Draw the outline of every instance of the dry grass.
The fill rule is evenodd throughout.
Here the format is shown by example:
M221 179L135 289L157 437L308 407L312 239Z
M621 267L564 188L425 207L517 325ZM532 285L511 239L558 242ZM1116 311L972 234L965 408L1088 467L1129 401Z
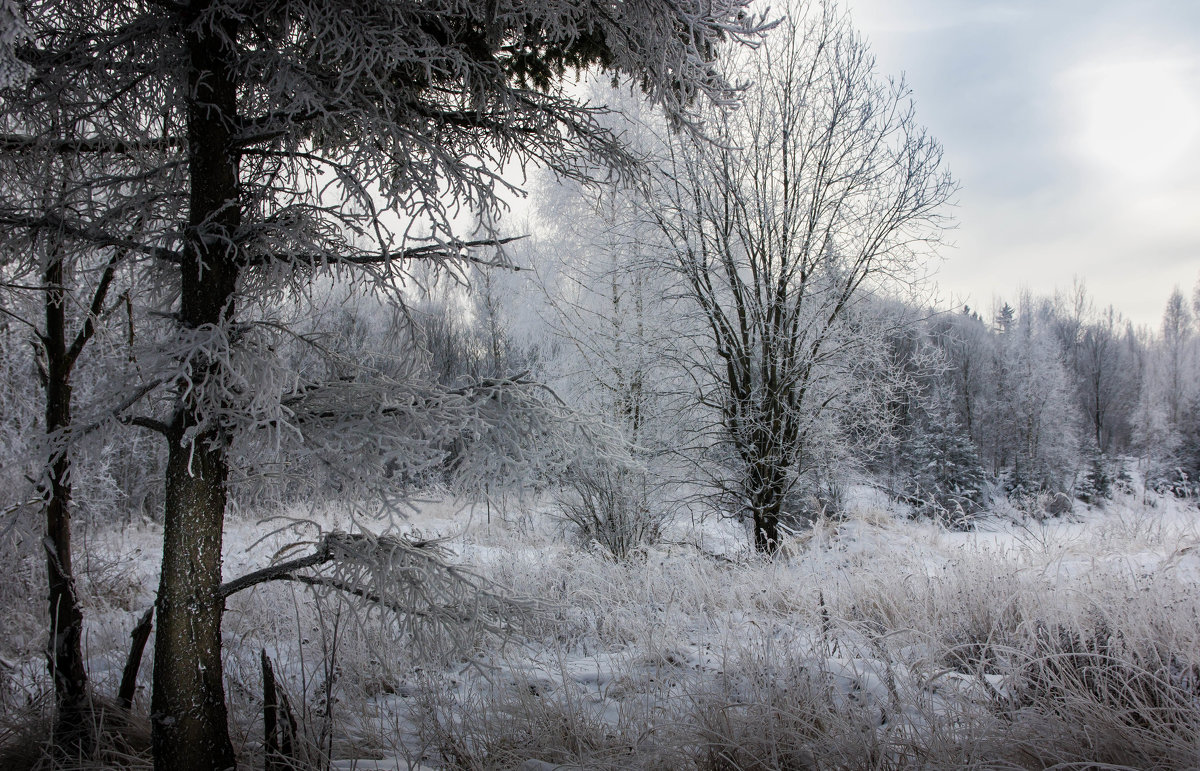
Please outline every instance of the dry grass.
M126 769L133 771L151 768L149 720L143 715L132 714L109 703L98 700L92 704L93 734L96 738L95 752L86 757L66 755L54 745L52 732L53 718L48 694L28 705L25 709L8 714L0 726L0 767L6 771L82 771L94 769Z
M401 626L330 594L317 597L293 586L264 587L232 599L226 621L228 684L235 743L247 765L258 765L262 746L260 649L267 649L298 719L304 765L322 769L338 758L399 758L412 764L474 769L534 768L528 761L593 769L685 769L1184 768L1200 766L1200 540L1189 514L1117 507L1089 523L1014 526L997 533L960 534L877 515L819 524L772 563L741 552L716 558L687 543L699 538L677 529L639 560L621 562L565 542L551 515L539 512L464 525L451 515L420 523L429 535L453 534L454 559L476 566L481 576L539 600L541 608L514 638L482 637L452 655L422 659ZM26 755L0 758L0 768L36 768L48 721L44 701L26 707L8 705L0 747ZM130 590L112 588L112 561L96 560L103 571L90 609L108 601L123 621ZM92 651L93 661L115 660L122 640L112 619L95 625L96 639L115 651ZM277 538L232 557L255 565L287 540ZM145 756L131 752L111 763L140 768Z
M534 692L498 687L496 673L458 688L466 695L427 692L419 709L426 738L453 768L516 768L524 758L587 768L765 769L770 768L1184 768L1200 766L1200 594L1193 524L1125 511L1087 525L1032 525L1001 536L948 534L932 528L877 519L819 526L791 549L784 564L745 559L729 562L658 548L642 563L620 565L545 543L526 544L537 559L522 559L519 547L484 570L561 608L540 629L531 655L556 687ZM599 686L577 676L578 661L594 659L615 670ZM529 666L500 663L501 674Z

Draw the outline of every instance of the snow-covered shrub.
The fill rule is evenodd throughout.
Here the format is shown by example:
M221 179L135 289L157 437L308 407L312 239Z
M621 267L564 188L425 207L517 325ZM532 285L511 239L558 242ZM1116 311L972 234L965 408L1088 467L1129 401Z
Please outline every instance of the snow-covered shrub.
M1046 491L1038 486L1021 482L1014 482L1014 476L1009 474L1002 477L1001 487L1004 491L1005 506L998 501L993 502L992 510L1015 522L1021 522L1027 519L1041 521L1071 513L1074 509L1073 498L1064 492Z
M586 545L596 544L616 560L628 559L641 547L655 543L661 538L666 519L665 511L650 500L650 484L644 471L607 463L592 466L575 466L567 475L565 489L556 502L556 512L574 527L576 536Z
M1185 464L1177 462L1178 458L1172 457L1152 462L1146 473L1146 484L1147 488L1162 495L1168 495L1178 498L1192 498L1200 496L1200 476L1195 469L1188 468Z
M639 752L636 725L631 733L615 730L604 721L604 705L572 698L567 689L548 681L517 676L490 682L485 692L462 695L455 680L431 679L422 689L413 713L423 739L451 769L517 769L539 771L561 768L617 769L644 768L645 755Z
M993 650L1002 663L989 671L1004 673L1002 697L995 701L996 714L1016 722L1025 737L1024 753L1036 763L1129 768L1179 768L1195 766L1200 728L1200 664L1192 657L1196 651L1170 647L1167 640L1156 639L1157 630L1144 628L1136 614L1117 621L1131 623L1131 630L1123 630L1101 616L1073 624L1033 624L1004 632L1012 641L993 640Z
M882 717L872 698L846 700L829 673L818 669L816 661L779 660L774 658L738 661L731 672L724 672L707 691L696 695L689 717L699 740L696 767L716 771L739 769L815 769L823 767L873 767L884 759L885 741L876 731Z

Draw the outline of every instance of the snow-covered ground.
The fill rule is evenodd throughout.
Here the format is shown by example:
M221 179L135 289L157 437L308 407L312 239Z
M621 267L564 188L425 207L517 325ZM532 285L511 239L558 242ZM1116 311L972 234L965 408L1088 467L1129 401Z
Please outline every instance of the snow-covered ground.
M446 562L465 566L505 595L530 600L505 634L479 636L467 648L426 642L418 653L388 614L292 583L269 584L231 598L225 623L228 687L236 740L249 758L261 741L260 650L274 659L315 764L335 768L738 768L1043 767L1090 762L1124 768L1200 766L1200 514L1174 500L1119 499L1106 507L1041 522L993 517L972 533L907 521L864 493L855 497L848 519L822 522L789 542L778 559L765 561L747 552L745 532L729 520L675 522L663 541L621 565L577 542L546 502L525 502L500 509L436 499L419 503L392 530L441 539ZM91 531L78 549L88 607L86 645L97 690L115 692L131 628L152 599L161 533L149 524ZM356 519L352 505L233 517L227 529L225 570L230 578L308 550L324 530L385 527L379 520ZM35 625L17 623L4 651L5 705L16 705L46 686Z

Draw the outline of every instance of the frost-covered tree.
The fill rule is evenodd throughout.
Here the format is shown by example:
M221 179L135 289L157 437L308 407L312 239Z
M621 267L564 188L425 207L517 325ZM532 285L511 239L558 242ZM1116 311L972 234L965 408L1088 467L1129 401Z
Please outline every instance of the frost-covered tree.
M170 386L172 395L133 421L164 436L168 447L163 562L158 596L152 712L156 767L223 770L236 762L227 729L221 658L221 550L224 515L235 476L284 439L325 457L368 455L384 460L360 465L359 474L402 456L424 464L441 451L446 437L427 433L468 429L482 404L516 409L524 402L519 383L436 393L375 377L348 382L327 376L333 369L291 372L276 354L315 274L333 273L357 287L392 291L416 259L456 265L471 244L457 236L451 218L459 207L490 209L506 163L539 163L569 177L629 161L616 139L561 84L566 70L596 66L636 80L679 123L695 99L725 100L734 94L713 63L719 44L753 35L755 23L741 3L654 0L610 6L577 1L404 4L387 0L193 0L189 2L55 2L27 4L28 38L17 54L32 68L31 85L67 75L86 97L66 139L37 133L15 102L5 101L8 153L50 149L100 154L128 165L123 180L150 190L136 235L119 230L131 220L66 212L56 228L93 247L120 248L152 261L145 276L158 288L156 311L172 324L151 365ZM30 211L3 224L32 231L45 225L42 212Z
M660 233L638 204L638 191L628 186L596 190L568 181L547 180L538 194L540 205L534 226L537 237L528 244L529 257L536 262L545 305L542 316L558 347L553 370L572 397L616 426L631 445L653 452L674 442L672 395L680 373L674 365L673 343L680 336L674 275L660 258L664 247ZM622 129L643 151L656 141L646 122L633 122ZM629 94L615 94L624 113L634 120L649 120L648 110ZM593 86L593 99L613 92Z
M994 471L1011 470L1010 489L1021 494L1069 489L1079 462L1078 412L1069 377L1057 342L1044 323L1039 323L1032 298L1024 296L1014 320L999 336L995 350L994 389L989 408L988 422Z
M84 447L96 439L95 434L159 384L142 378L130 359L134 321L130 300L134 293L131 242L156 215L155 189L136 177L142 165L88 144L103 118L87 118L97 106L86 79L79 81L69 67L37 67L30 62L25 77L5 88L0 116L0 224L0 270L3 274L1 312L24 331L33 350L29 367L40 389L41 439L29 442L38 459L25 458L42 507L49 621L47 656L57 707L55 740L67 753L86 754L91 745L88 683L82 648L83 615L75 587L71 522L77 511L76 491L95 479L78 462ZM104 234L81 238L79 228L91 228ZM121 332L102 341L102 332L115 325ZM28 496L20 485L10 493L20 500ZM33 33L26 27L23 46Z
M934 321L931 331L931 339L941 352L947 366L944 375L949 382L946 389L954 406L958 422L979 448L982 444L982 416L989 393L989 374L993 358L992 349L993 339L978 313L965 306L962 312L941 317Z
M1075 375L1082 409L1090 428L1090 435L1096 449L1103 454L1129 447L1132 416L1140 386L1141 370L1138 359L1136 341L1131 331L1111 305L1096 319L1086 324L1081 332Z
M1194 447L1196 407L1200 402L1200 337L1195 331L1191 310L1177 286L1168 299L1158 337L1146 334L1145 370L1135 418L1134 441L1139 450L1152 461L1147 480L1152 486L1180 494L1189 494L1196 479L1188 469L1196 463L1184 447Z
M650 208L662 231L705 338L693 354L696 399L719 415L718 441L729 453L738 507L752 520L755 547L769 552L778 546L780 517L791 489L823 460L816 451L837 446L835 414L854 411L860 379L855 369L878 336L856 311L868 293L911 278L927 246L939 239L943 207L955 185L941 166L941 148L918 123L905 85L880 78L866 45L834 2L797 7L743 67L754 84L739 111L709 117L716 142L673 141Z
M957 420L944 394L936 390L924 395L920 418L912 427L901 447L907 464L900 491L905 500L915 507L916 513L935 517L955 527L965 527L986 501L987 493L986 475L976 447Z
M986 499L986 476L979 454L961 418L978 399L973 351L957 334L964 321L971 327L971 317L958 313L934 313L918 306L894 303L891 328L886 330L889 369L895 385L887 407L894 420L893 436L883 447L871 469L886 476L887 487L894 496L912 506L914 515L934 517L956 526L966 526ZM971 382L972 391L963 387Z
M1195 382L1191 379L1193 364L1192 357L1193 321L1189 306L1177 285L1168 299L1162 322L1162 338L1165 373L1165 394L1168 417L1172 424L1178 426L1181 422Z
M33 239L5 238L3 246L20 259L14 275L25 283L8 285L21 289L10 307L21 308L24 313L6 309L6 313L28 325L28 337L34 348L32 367L41 391L42 441L35 443L43 462L31 464L36 467L37 495L42 504L49 618L47 658L57 704L55 740L68 753L89 752L92 745L87 678L82 648L83 614L76 590L71 525L75 507L75 488L83 477L75 461L84 435L97 428L78 418L80 411L95 421L98 398L81 411L78 397L78 375L84 368L84 356L105 312L111 311L109 294L114 294L114 280L124 256L120 251L102 255L78 251L77 246L61 242L53 233L42 231ZM43 168L46 187L60 190L75 181ZM68 210L72 203L51 193L48 212ZM112 409L118 414L125 405L116 404ZM95 367L88 375L101 377Z
M679 312L678 276L662 258L665 249L662 234L641 205L639 181L603 188L543 176L534 188L535 214L531 221L532 236L513 251L536 269L540 325L548 345L541 360L551 384L571 403L594 415L619 438L602 456L589 457L565 470L555 509L585 543L622 558L661 536L663 523L681 497L693 494L698 461L687 432L696 412L681 395L680 341L694 332L694 320ZM616 112L607 118L636 154L653 155L667 126L640 94L595 79L588 86L592 102L609 104Z
M1077 279L1069 293L1056 293L1053 299L1041 302L1038 309L1039 323L1052 332L1058 342L1060 354L1075 388L1079 409L1086 422L1087 434L1094 452L1102 454L1128 446L1129 417L1136 400L1140 374L1127 324L1112 306L1101 312L1096 311L1082 281Z

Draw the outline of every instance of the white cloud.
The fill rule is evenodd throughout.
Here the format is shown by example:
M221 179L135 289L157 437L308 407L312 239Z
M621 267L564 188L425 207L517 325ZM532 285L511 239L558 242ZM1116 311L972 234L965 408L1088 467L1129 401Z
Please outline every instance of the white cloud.
M906 71L917 98L918 115L945 144L947 158L962 184L959 226L937 279L945 294L969 295L973 305L988 307L994 294L1012 298L1020 285L1045 294L1081 276L1099 304L1112 304L1139 323L1157 325L1166 298L1175 284L1192 287L1200 274L1200 3L1145 0L1136 4L1114 0L1019 0L965 3L954 0L854 0L854 17L876 49L883 73Z
M1071 69L1060 78L1059 86L1065 104L1063 132L1067 151L1073 153L1093 174L1115 184L1141 183L1142 189L1154 190L1188 176L1200 165L1200 106L1196 62L1193 58L1154 58L1126 60L1094 60Z

